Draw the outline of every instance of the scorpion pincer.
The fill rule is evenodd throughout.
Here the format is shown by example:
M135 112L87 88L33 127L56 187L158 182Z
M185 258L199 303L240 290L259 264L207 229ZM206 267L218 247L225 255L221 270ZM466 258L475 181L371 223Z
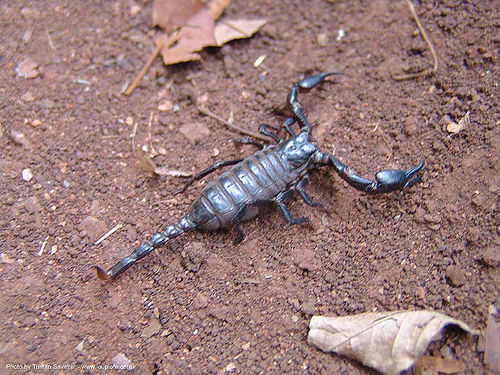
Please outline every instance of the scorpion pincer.
M235 243L239 243L244 236L239 226L240 222L255 217L260 206L271 203L276 205L284 219L291 224L298 224L306 222L306 218L293 218L283 201L295 190L307 205L325 208L322 204L312 200L305 191L311 169L323 166L331 166L339 176L356 189L369 193L385 193L410 187L421 180L424 160L410 170L383 170L376 173L375 180L366 179L358 175L331 154L319 150L309 139L311 132L311 124L307 119L297 98L300 89L308 90L319 84L326 77L340 72L332 71L308 77L295 84L288 92L287 100L292 116L285 120L283 126L290 137L284 140L268 130L277 129L267 124L260 124L258 131L275 141L277 145L262 145L251 140L243 142L259 146L260 150L242 159L219 162L195 175L180 192L185 191L191 184L220 168L232 165L232 168L224 172L215 180L205 186L199 197L195 199L186 215L156 234L136 248L130 255L122 259L107 271L95 265L98 276L102 279L110 279L116 277L152 251L185 232L194 229L209 230L213 231L222 228L231 228L235 233ZM297 135L291 127L296 121L300 127L300 131Z

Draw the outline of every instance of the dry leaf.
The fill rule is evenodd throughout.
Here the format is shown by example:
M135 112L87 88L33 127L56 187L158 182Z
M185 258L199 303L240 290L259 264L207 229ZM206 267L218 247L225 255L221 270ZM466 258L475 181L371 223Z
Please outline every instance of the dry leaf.
M469 126L470 122L469 116L471 111L467 111L465 115L460 119L458 123L451 121L447 124L447 130L448 132L453 134L457 134L462 131L465 127Z
M158 45L162 44L161 52L164 64L167 65L200 59L200 55L196 53L207 46L215 46L216 42L214 35L214 23L213 14L210 9L202 9L185 23L177 34L169 36L164 34L157 38L155 42Z
M262 27L267 21L263 19L251 20L246 20L243 19L239 20L223 20L218 22L215 28L215 37L217 45L220 46L227 42L235 39L248 38L250 37Z
M308 336L308 343L326 352L332 352L348 356L357 360L364 364L385 374L398 374L412 366L417 359L424 353L429 343L440 337L441 332L445 326L456 325L465 331L475 335L480 333L461 321L453 319L443 314L424 310L422 311L402 311L383 313L368 313L344 317L335 317L313 316L310 322L310 330Z
M225 8L230 4L230 0L211 0L209 4L208 3L208 8L211 9L214 17L214 20L217 20L222 14Z
M153 23L154 26L159 26L169 32L170 32L182 26L192 17L200 11L203 7L203 2L200 0L154 0L152 13Z
M155 173L156 167L152 161L151 160L148 153L140 147L136 147L134 151L134 153L139 165L139 168L143 171L148 173L153 174Z
M463 373L465 370L465 363L462 361L437 357L427 356L424 355L418 359L415 365L414 371L415 375L427 374L430 373L434 375L438 375L439 373L446 374L450 374Z

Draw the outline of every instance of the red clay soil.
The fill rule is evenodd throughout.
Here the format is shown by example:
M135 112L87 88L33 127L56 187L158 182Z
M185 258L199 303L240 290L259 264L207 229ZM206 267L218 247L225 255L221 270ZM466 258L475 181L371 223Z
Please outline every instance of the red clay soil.
M432 57L404 1L248 1L234 0L224 13L231 18L267 18L269 22L253 38L202 51L202 61L165 67L159 57L130 98L119 94L133 80L153 50L152 3L139 1L5 1L0 6L0 50L1 146L0 373L101 374L103 366L130 364L135 374L284 374L328 373L363 374L374 372L351 360L322 352L307 344L308 322L313 314L346 315L370 311L426 309L439 311L484 330L489 309L500 308L499 227L500 146L499 87L499 3L494 1L415 1L415 8L434 45L439 63L436 75L396 82L390 75L432 68ZM153 163L166 169L194 173L220 160L234 159L254 152L252 146L234 146L240 135L196 110L199 101L216 113L254 132L261 121L279 126L288 114L285 104L286 93L292 84L306 75L340 69L344 74L299 98L310 120L318 123L312 132L319 149L330 152L368 178L380 169L412 167L425 158L427 167L421 183L405 191L373 196L354 190L329 169L316 170L306 191L329 207L329 213L305 205L299 197L287 203L293 215L309 217L310 225L288 226L274 209L242 225L247 238L235 246L231 232L192 232L172 241L110 283L98 280L92 265L111 266L152 234L181 216L203 187L197 182L185 194L172 195L187 179L173 176L153 177L140 168L132 150L132 134L137 145L152 145L157 154ZM431 349L429 354L446 355L466 362L467 374L484 373L482 346L476 338L464 335ZM27 58L36 63L35 78L21 78L15 68ZM458 123L468 112L469 120L457 135L446 131L451 122ZM119 229L96 246L95 241L117 225ZM263 54L268 58L256 69L253 62Z

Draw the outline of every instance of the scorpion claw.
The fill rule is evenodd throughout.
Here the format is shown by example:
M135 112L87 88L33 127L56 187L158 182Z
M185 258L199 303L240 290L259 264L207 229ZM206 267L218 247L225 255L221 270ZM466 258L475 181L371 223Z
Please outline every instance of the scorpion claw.
M407 171L403 170L387 170L381 171L376 174L377 185L376 188L376 192L388 192L396 190L401 190L412 186L421 180L422 175L418 175L416 178L411 178L416 175L423 169L425 160L423 161L413 168Z
M325 77L336 74L342 74L342 72L338 71L332 71L330 72L324 72L320 74L312 76L305 78L297 83L298 86L303 89L311 89L324 79Z

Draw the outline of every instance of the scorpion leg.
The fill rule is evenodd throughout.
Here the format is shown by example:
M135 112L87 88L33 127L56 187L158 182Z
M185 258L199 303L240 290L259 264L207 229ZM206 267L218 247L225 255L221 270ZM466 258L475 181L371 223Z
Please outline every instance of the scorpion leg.
M239 244L244 238L244 234L239 225L239 223L244 216L247 210L248 206L249 205L244 205L231 220L232 225L232 229L235 235L233 242L234 245Z
M285 129L290 135L290 136L295 137L296 135L292 128L290 127L296 122L295 118L291 117L290 117L286 119L283 125L283 126Z
M413 186L421 180L422 175L418 173L423 170L425 160L409 170L384 170L377 172L375 181L364 178L356 174L349 168L334 157L326 153L320 153L323 154L323 160L319 163L332 165L340 177L341 177L352 186L359 190L369 193L385 193L393 191L400 190Z
M327 208L323 203L314 201L310 198L304 189L307 184L309 180L309 175L305 175L299 182L297 185L296 189L301 197L304 201L307 204L314 207L320 207L318 208L325 210L323 211L329 212Z
M258 128L258 131L262 134L271 138L278 143L282 141L282 139L269 131L268 128L270 128L276 131L278 131L279 130L275 127L271 125L263 123L261 123Z
M198 173L187 182L184 187L173 192L174 195L185 192L189 186L193 184L194 182L199 180L218 169L222 168L226 166L234 165L242 161L244 159L234 159L236 160L222 161L218 162L207 168Z
M292 218L291 214L287 207L286 207L284 203L284 199L290 194L292 190L288 190L288 191L279 194L275 199L275 201L281 214L285 220L286 221L291 224L300 224L304 223L308 221L307 218L303 217L297 218Z
M262 149L266 146L262 144L249 138L244 138L242 139L237 139L233 140L234 142L242 144L249 144L257 147L261 149Z

